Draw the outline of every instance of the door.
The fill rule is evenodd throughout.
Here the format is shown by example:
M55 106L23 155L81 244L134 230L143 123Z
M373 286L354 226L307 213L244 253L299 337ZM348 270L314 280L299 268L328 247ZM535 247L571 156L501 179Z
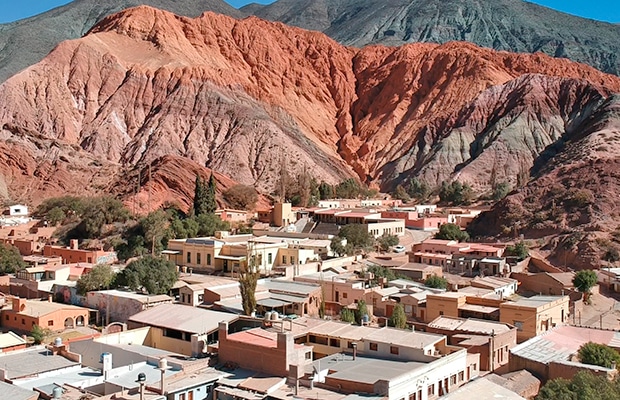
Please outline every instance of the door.
M387 304L386 307L386 317L388 317L388 318L392 316L394 309L394 305L390 304Z

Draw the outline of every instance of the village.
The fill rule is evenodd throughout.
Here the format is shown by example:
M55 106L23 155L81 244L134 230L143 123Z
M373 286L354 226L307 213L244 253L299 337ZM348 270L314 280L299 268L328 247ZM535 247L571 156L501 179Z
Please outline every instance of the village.
M620 350L619 310L615 301L620 269L596 270L596 280L587 290L574 286L576 272L553 266L520 243L483 243L437 238L454 226L463 231L481 210L462 208L439 208L435 205L404 205L398 200L332 200L320 201L316 207L300 208L277 202L270 208L253 212L220 208L213 213L221 220L236 223L254 221L252 232L217 231L211 236L169 240L160 257L176 267L175 281L165 293L149 293L146 289L102 288L80 293L79 282L103 265L117 275L126 268L113 250L80 248L80 239L71 239L68 246L53 243L55 227L31 217L27 205L11 205L1 220L0 242L17 250L26 266L1 277L0 391L14 400L47 399L279 399L298 398L341 399L468 399L476 392L491 393L503 399L532 399L549 379L573 377L580 370L613 379L617 368L583 364L577 355L583 345L592 342ZM353 239L339 236L353 225L373 240L363 251L344 251ZM247 310L244 281L250 264L257 274L253 290L254 308Z

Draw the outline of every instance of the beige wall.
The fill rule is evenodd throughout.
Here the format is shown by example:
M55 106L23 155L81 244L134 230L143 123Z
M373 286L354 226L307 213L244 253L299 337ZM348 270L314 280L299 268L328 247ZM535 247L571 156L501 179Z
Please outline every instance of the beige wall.
M441 315L453 317L459 317L459 306L466 304L466 296L464 295L460 297L453 297L438 295L434 295L428 294L426 300L426 315L425 322L430 322Z
M500 321L517 327L517 341L520 343L550 329L556 324L560 325L568 322L569 314L569 297L565 296L555 301L548 303L537 308L524 306L509 302L500 304Z
M385 234L390 235L403 236L405 233L405 221L401 219L390 221L386 221L378 220L381 222L374 222L368 221L367 225L368 232L376 238L377 238Z

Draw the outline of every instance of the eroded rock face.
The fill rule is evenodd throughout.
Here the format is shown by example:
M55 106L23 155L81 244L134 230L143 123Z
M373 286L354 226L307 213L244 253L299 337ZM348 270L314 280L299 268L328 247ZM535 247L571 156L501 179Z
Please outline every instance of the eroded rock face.
M63 43L41 62L0 85L0 133L4 139L20 138L26 148L38 140L56 141L117 168L121 175L170 155L187 159L269 194L273 189L284 162L293 173L306 166L316 179L334 183L351 175L388 189L409 176L419 176L434 186L447 179L465 179L482 191L488 189L492 167L501 168L506 180L514 183L520 170L529 169L548 146L571 132L614 92L620 91L620 79L580 64L539 54L514 54L483 49L464 42L355 49L342 46L322 34L252 18L237 20L208 12L194 20L147 7L138 7L104 19L84 38ZM193 188L193 176L189 183L178 184L178 188ZM55 186L53 173L42 184Z

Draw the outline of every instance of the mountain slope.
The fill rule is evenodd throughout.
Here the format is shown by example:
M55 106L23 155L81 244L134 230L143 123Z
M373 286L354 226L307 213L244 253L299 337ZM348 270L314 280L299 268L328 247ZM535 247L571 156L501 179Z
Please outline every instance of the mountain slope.
M280 0L263 7L249 6L241 10L269 20L278 21L303 28L321 31L343 44L360 47L369 44L398 45L414 42L444 43L455 40L471 42L485 47L516 52L542 52L557 57L564 57L591 65L605 72L620 75L620 26L576 17L520 0Z
M551 146L590 118L613 92L620 92L620 79L584 65L539 54L514 54L481 48L463 42L444 44L412 44L399 47L370 46L363 49L346 48L322 34L253 18L238 20L210 13L192 20L143 6L105 18L85 38L62 43L40 63L20 73L0 86L0 137L15 146L35 149L33 156L45 159L51 145L38 145L39 141L55 142L115 166L121 183L128 169L142 168L166 155L184 157L270 194L284 165L293 175L306 167L318 181L336 182L351 175L387 188L416 175L435 187L447 179L465 179L482 191L490 187L493 166L503 169L503 177L513 185L522 171L530 169Z
M221 0L108 0L104 1L90 0L75 0L70 3L33 17L7 24L0 24L0 82L4 81L17 72L29 66L38 62L52 50L56 45L65 40L78 38L82 36L104 17L125 9L143 4L170 11L179 15L195 17L206 11L211 11L236 17L243 15L237 10Z

